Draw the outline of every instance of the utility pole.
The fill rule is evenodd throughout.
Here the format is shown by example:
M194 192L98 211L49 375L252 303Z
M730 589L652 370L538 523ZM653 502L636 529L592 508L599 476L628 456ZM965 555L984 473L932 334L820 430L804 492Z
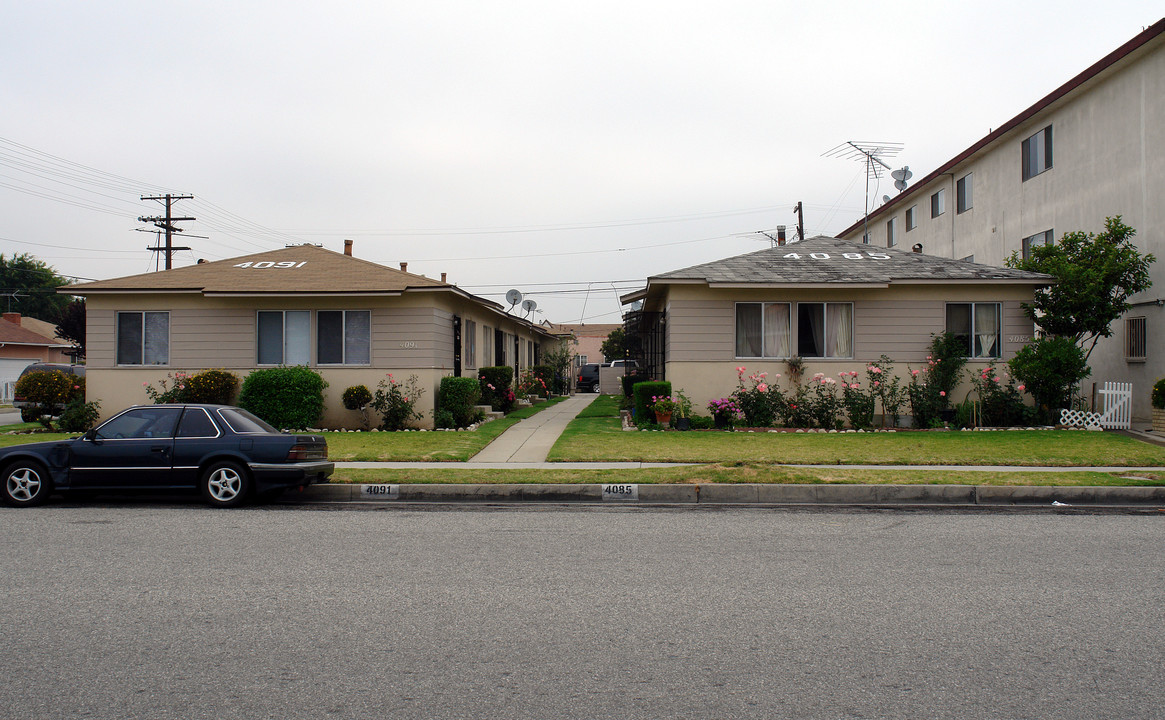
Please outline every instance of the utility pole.
M803 215L802 202L799 200L794 208L794 212L798 215L798 223L797 227L798 231L798 241L805 241Z
M181 228L174 227L173 223L180 221L193 221L197 218L189 217L172 217L172 205L175 200L194 199L192 195L173 195L168 193L163 196L141 196L142 200L164 201L165 209L165 216L139 217L139 222L150 222L166 232L165 247L146 247L153 252L165 252L165 270L172 269L172 256L175 251L186 250L191 250L191 247L173 247L172 242L172 234L176 232L182 232Z

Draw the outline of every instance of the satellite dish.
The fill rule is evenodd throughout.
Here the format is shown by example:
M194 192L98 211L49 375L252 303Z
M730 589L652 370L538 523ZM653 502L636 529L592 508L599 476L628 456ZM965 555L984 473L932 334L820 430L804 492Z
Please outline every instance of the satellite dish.
M536 301L530 299L522 300L521 307L525 312L529 313L534 311L537 307Z
M523 296L521 292L516 289L512 289L506 292L506 300L512 307L522 301Z
M908 180L912 177L912 173L907 165L902 168L891 172L891 177L895 179L894 186L900 191L906 189Z
M888 203L891 201L891 197L888 195L884 195L883 197L883 201L884 203Z

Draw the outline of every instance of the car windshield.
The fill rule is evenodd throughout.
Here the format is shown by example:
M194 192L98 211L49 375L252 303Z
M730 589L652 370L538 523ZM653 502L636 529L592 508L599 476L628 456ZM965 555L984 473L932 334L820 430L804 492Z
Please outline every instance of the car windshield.
M217 412L233 432L240 434L271 433L278 433L279 431L261 419L249 412L239 408L221 408Z

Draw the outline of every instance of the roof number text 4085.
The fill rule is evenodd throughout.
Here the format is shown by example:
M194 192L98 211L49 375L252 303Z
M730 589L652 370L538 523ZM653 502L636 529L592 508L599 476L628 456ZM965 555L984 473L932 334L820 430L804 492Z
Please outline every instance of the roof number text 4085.
M282 268L286 269L303 267L307 261L298 262L292 261L283 261L279 262L269 261L263 261L253 262L249 261L234 265L234 267L245 268L263 269L270 268Z
M870 252L864 254L855 252L848 252L841 255L843 259L858 260L869 258L871 259L882 260L890 259L889 254ZM831 259L831 255L828 253L815 252L804 255L794 252L783 255L784 259L791 259L798 260L804 258L808 259L823 260Z

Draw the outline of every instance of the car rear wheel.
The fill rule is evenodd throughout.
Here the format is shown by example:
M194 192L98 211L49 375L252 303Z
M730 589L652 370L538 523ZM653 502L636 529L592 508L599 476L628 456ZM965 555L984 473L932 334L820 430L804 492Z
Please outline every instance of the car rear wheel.
M5 504L18 507L38 506L47 500L52 491L52 482L46 469L38 463L31 461L18 461L8 465L3 472L4 485L2 499Z
M200 484L200 489L205 500L214 507L233 507L242 503L246 498L250 490L250 479L245 469L237 463L232 461L223 461L209 466L203 473Z

